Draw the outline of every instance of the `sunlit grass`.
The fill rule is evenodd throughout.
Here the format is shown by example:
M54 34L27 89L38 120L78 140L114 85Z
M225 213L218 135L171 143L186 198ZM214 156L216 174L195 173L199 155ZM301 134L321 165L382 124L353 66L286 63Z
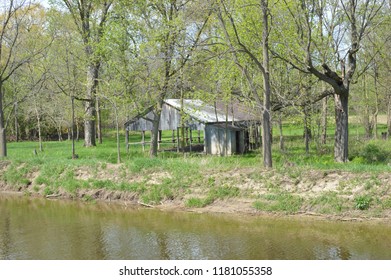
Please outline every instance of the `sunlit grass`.
M158 204L163 201L186 198L183 203L188 207L204 207L218 200L240 197L255 198L254 207L259 210L277 212L295 213L304 207L313 207L322 213L341 213L345 208L346 202L334 193L327 193L309 200L302 199L293 192L283 190L280 185L284 176L296 184L300 183L307 171L345 171L355 173L373 173L376 179L376 174L390 171L390 161L391 141L378 140L364 141L362 135L351 134L349 163L334 163L332 127L326 145L320 145L316 139L311 139L309 154L305 152L302 127L298 125L284 125L285 151L279 149L279 135L275 133L273 141L273 170L263 169L261 148L242 155L235 155L227 157L206 155L199 153L179 153L166 150L174 148L170 131L163 133L163 143L157 158L149 158L149 145L131 144L128 152L125 145L125 136L121 135L121 154L122 164L118 165L116 140L113 133L107 134L102 143L90 148L83 147L83 141L76 142L77 159L72 159L71 148L71 141L52 141L43 143L43 151L39 151L38 142L12 142L8 144L8 155L9 166L2 176L4 181L18 189L25 188L42 195L55 195L61 191L65 191L72 197L84 190L101 190L131 192L143 203ZM264 187L267 193L256 197L251 194L251 190L243 190L237 187L246 179ZM140 133L130 133L130 143L140 143L141 139ZM384 209L390 209L390 200L380 200ZM373 197L371 186L365 186L365 191ZM93 199L93 194L85 194L86 200ZM350 131L356 133L355 127ZM146 141L150 141L147 133ZM272 178L276 174L281 177Z

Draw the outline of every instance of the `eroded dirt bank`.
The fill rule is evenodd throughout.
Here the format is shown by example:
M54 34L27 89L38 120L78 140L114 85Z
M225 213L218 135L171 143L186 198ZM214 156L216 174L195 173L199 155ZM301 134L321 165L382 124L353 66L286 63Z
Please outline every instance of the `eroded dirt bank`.
M202 173L202 178L179 178L173 172L158 170L128 174L121 165L108 164L101 168L81 167L73 169L71 177L63 172L57 175L56 187L49 186L50 180L43 180L40 169L25 173L24 180L17 184L11 184L6 173L10 165L3 162L0 169L0 191L5 192L18 192L24 195L44 197L48 199L77 199L89 202L97 200L127 205L134 204L157 208L164 210L230 213L250 215L278 215L311 216L330 219L343 220L356 220L379 219L388 221L391 217L391 174L387 173L374 174L368 173L354 173L338 171L299 170L294 168L284 172L276 170L264 170L260 168L237 168L230 170L208 170Z

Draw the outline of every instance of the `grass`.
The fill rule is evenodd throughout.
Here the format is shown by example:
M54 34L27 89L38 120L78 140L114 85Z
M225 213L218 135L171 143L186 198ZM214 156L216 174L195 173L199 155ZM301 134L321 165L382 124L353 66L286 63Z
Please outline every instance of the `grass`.
M186 200L185 203L186 207L193 208L201 208L211 204L218 199L223 200L228 198L237 197L239 196L240 192L239 188L230 186L225 186L215 187L213 183L213 186L209 188L209 190L206 197L204 198L192 197Z
M55 194L62 191L74 196L86 190L101 189L114 192L118 191L134 193L139 200L148 204L158 204L164 201L187 198L184 202L186 207L204 207L213 203L217 200L245 197L255 200L253 207L258 210L275 212L294 213L304 210L308 210L330 214L339 214L346 210L358 209L364 211L375 208L378 203L383 210L391 209L391 200L381 197L388 194L389 187L385 188L376 175L389 171L391 141L374 140L370 141L356 140L356 134L351 134L350 153L350 160L347 164L334 163L331 134L327 145L321 146L312 140L309 154L305 154L301 125L284 124L285 150L280 152L278 145L278 133L274 132L275 138L273 144L273 159L274 171L263 170L260 150L254 151L247 154L227 157L207 156L196 154L185 154L166 151L160 152L157 158L149 158L148 146L144 152L140 145L132 145L128 154L122 140L121 152L122 164L117 166L116 142L114 137L105 137L103 143L91 148L85 148L82 141L76 143L76 152L79 157L75 160L71 158L71 141L45 142L42 152L38 151L38 142L8 143L9 164L7 170L1 174L2 180L18 189L29 188L29 192L44 195ZM283 185L287 179L294 186L299 186L308 170L314 170L318 172L348 172L360 175L370 173L371 177L363 181L358 181L353 184L362 184L364 192L358 194L350 201L342 196L349 194L352 182L346 181L339 192L325 192L310 199L301 197L293 190L284 190ZM253 182L264 189L266 193L255 195L251 186L243 190L238 186L247 180ZM171 131L163 134L164 147L171 148ZM130 142L138 142L142 139L138 133L131 133ZM96 198L89 194L83 196L85 201L90 201ZM354 127L350 130L356 133L358 128Z
M303 198L300 197L287 192L279 192L275 193L271 193L263 195L260 198L254 202L254 208L261 211L275 212L296 213L300 210L303 204Z
M344 199L339 196L337 192L332 191L321 194L320 196L312 198L310 201L310 204L313 210L315 207L315 211L324 214L337 214L341 213L344 208L344 204L346 203L345 199Z

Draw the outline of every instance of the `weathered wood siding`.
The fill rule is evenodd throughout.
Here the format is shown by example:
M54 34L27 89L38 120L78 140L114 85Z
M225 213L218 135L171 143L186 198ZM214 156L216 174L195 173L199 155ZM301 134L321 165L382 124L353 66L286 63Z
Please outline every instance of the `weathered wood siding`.
M243 130L230 126L227 129L227 134L224 125L218 125L208 124L205 128L205 151L207 154L220 155L231 155L237 153L244 153L244 134Z
M180 126L181 120L180 111L173 107L166 104L163 104L161 115L160 119L159 130L175 130ZM130 131L145 131L152 130L152 122L146 119L153 119L153 112L150 112L143 116L140 116L131 121L127 123L126 129ZM184 116L185 127L188 127L193 130L201 130L204 128L204 124L194 119L189 116Z
M183 121L184 126L192 130L204 130L204 152L208 154L221 155L231 155L237 153L244 153L249 144L245 145L246 140L249 141L245 135L245 130L249 127L258 123L252 109L246 111L240 104L232 105L228 111L226 105L218 109L217 102L214 107L199 100L189 100L167 99L163 105L160 120L159 130L177 130ZM131 131L147 131L152 130L152 123L149 119L153 119L153 112L149 111L147 114L138 116L132 120L126 123L126 130ZM224 125L226 120L228 120L228 126ZM181 112L183 112L183 117L181 121ZM228 130L226 135L226 129Z

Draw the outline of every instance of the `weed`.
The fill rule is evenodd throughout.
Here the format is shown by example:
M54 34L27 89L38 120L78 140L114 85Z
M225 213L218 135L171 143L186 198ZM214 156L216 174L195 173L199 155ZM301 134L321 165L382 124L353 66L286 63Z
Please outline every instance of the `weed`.
M215 178L213 177L208 177L207 181L207 185L209 188L213 188L215 185Z
M31 192L27 190L26 189L23 193L24 196L29 197L31 196Z
M192 207L199 208L204 207L211 204L217 199L223 199L232 197L236 197L238 196L240 192L239 188L230 186L223 186L219 187L210 189L206 198L192 198L188 199L185 203L186 207Z
M62 187L67 191L72 194L75 194L78 188L79 189L83 184L88 184L88 188L89 186L88 182L84 181L80 181L73 178L72 179L68 179L63 181L61 184ZM84 188L87 188L87 186L84 186Z
M268 211L269 209L268 204L262 201L257 200L257 202L256 200L253 204L253 206L256 210L263 211Z
M48 179L41 175L39 175L35 180L35 184L40 185L49 185L49 181Z
M11 185L17 186L24 185L28 185L30 182L30 180L26 178L27 174L31 171L30 166L24 165L21 167L13 163L3 175L4 181Z
M265 178L264 177L260 172L254 172L250 174L249 177L251 179L255 181L256 182L263 182Z
M157 158L135 158L134 160L130 162L129 167L130 171L134 173L138 173L145 170L155 168L155 169L162 166L164 163L165 162L161 159Z
M295 213L299 211L303 204L303 200L301 197L293 195L287 192L280 192L278 193L272 193L263 195L259 198L262 200L257 200L253 205L254 208L258 210L278 212Z
M185 206L191 208L201 208L211 204L215 201L214 200L212 197L209 196L205 198L190 198L185 202Z
M105 188L112 189L114 188L114 183L110 180L92 180L92 182L91 184L93 188L101 189Z
M205 200L200 198L196 198L192 197L194 198L190 198L185 202L185 206L189 208L201 208L205 206L206 206L204 202L205 202Z
M376 186L380 186L381 184L381 182L379 178L375 175L371 175L371 179L374 185Z
M45 187L43 191L43 195L46 196L54 194L54 191L49 187Z
M388 199L384 199L383 201L381 201L382 208L385 209L391 209L391 198L386 198Z
M324 213L339 213L342 211L343 207L344 200L337 196L339 195L335 192L327 192L317 197L313 198L310 202L311 207L317 207L319 212Z
M171 189L166 186L158 185L154 185L149 188L146 191L142 197L142 200L144 203L157 204L163 200L164 199L168 199L172 200L174 197L173 193L172 193Z
M232 197L236 197L238 196L240 192L239 188L230 186L223 186L215 188L214 188L209 191L209 196L217 199L222 199Z
M267 190L270 191L275 189L278 188L276 184L270 181L265 181L265 183L264 183Z
M365 181L364 185L364 189L368 191L369 190L373 187L371 186L373 186L371 181Z
M85 202L95 202L95 199L90 195L86 194L82 196L82 200Z
M365 210L369 209L372 199L372 198L367 195L362 195L354 198L355 204L355 208L361 210Z
M292 168L288 169L288 175L291 179L295 179L300 180L302 174L301 170L300 170L297 168Z
M340 180L338 183L338 190L342 191L349 187L351 182L348 180Z

